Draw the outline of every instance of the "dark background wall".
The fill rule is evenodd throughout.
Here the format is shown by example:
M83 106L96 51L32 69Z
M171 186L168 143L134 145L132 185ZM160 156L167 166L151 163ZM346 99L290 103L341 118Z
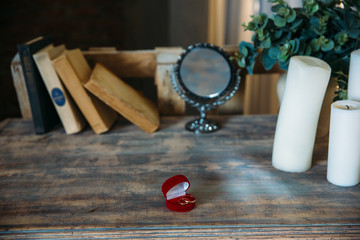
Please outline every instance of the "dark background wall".
M122 50L152 49L158 46L181 46L185 47L196 42L205 42L207 37L207 0L199 0L195 1L187 0L84 0L21 0L15 1L3 0L0 9L0 103L0 120L10 117L21 117L19 106L11 77L10 66L11 60L17 51L16 47L18 43L22 43L41 35L48 35L52 37L55 44L65 44L67 48L80 48L84 51L90 47L103 47L110 46Z

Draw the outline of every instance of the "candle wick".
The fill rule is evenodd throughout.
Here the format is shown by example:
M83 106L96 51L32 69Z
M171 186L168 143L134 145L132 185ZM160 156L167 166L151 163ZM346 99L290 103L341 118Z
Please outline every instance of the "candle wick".
M346 107L347 109L351 109L350 108L347 104Z

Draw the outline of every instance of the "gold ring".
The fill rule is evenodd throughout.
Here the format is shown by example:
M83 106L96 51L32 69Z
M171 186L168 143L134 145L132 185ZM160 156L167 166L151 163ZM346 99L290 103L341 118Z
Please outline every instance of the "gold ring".
M197 202L196 201L195 197L194 197L190 194L186 196L179 199L178 202L181 205L185 205L193 203Z
M195 203L196 202L196 198L192 195L190 194L188 194L184 197L182 197L186 199L188 203Z
M191 203L195 203L196 201L196 199L191 200L187 198L184 198L184 199L188 204Z
M187 200L183 198L180 198L178 201L179 204L181 205L185 205L189 204Z

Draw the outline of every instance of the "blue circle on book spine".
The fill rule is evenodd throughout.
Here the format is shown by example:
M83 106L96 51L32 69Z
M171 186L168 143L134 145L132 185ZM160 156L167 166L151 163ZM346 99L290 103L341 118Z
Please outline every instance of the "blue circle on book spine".
M54 101L58 106L62 106L65 105L65 97L63 92L58 88L53 88L51 92L52 97Z

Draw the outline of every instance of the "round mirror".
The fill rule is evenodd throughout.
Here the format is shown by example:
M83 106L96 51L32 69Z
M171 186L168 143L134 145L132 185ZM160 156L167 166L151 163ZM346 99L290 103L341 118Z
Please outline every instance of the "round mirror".
M188 91L205 98L211 98L216 97L226 89L230 82L231 78L231 68L226 58L220 54L215 49L209 48L195 48L189 51L186 56L180 63L180 72L179 76L181 77L184 87L188 89Z
M239 86L240 80L239 74L236 74L234 65L232 63L228 54L220 48L211 44L200 43L188 47L179 57L172 74L172 81L175 89L184 100L197 108L200 112L200 118L186 124L186 129L196 132L206 133L218 130L220 126L218 122L206 119L206 112L225 102L234 95Z

